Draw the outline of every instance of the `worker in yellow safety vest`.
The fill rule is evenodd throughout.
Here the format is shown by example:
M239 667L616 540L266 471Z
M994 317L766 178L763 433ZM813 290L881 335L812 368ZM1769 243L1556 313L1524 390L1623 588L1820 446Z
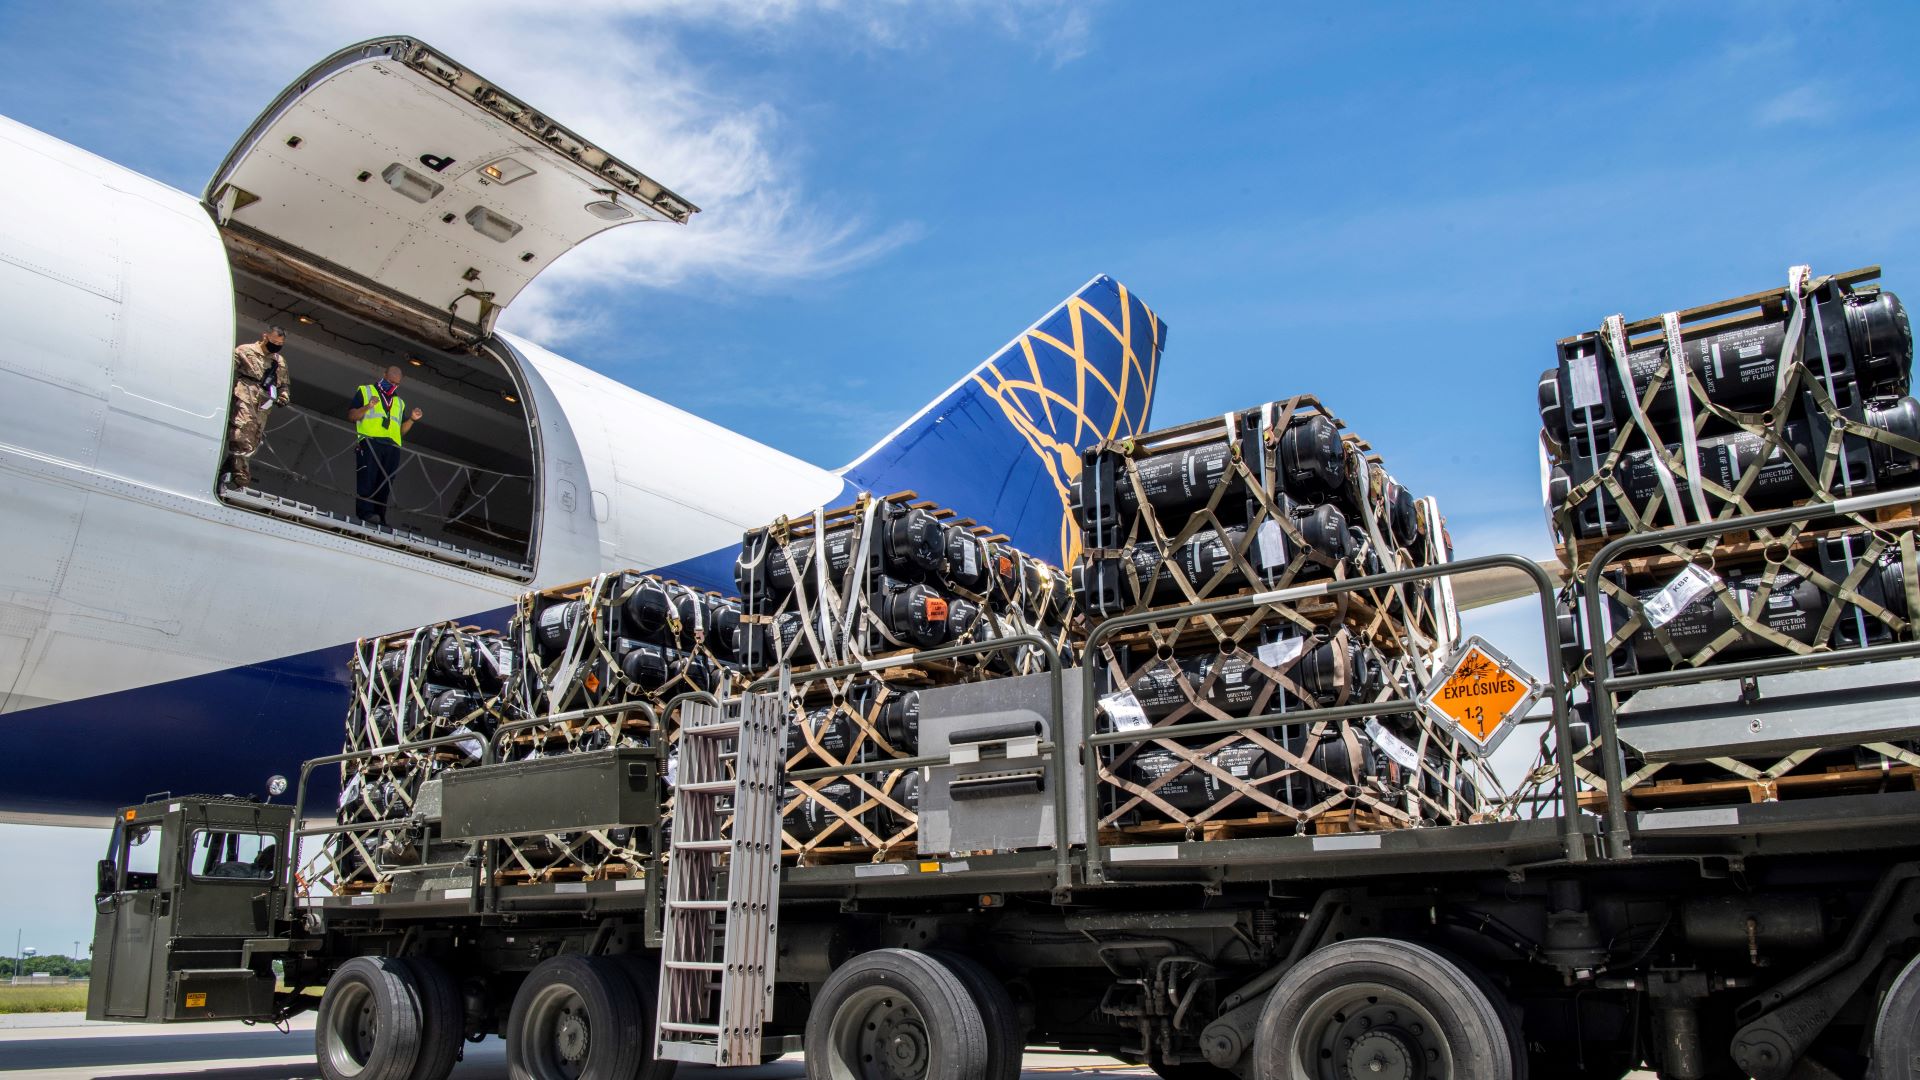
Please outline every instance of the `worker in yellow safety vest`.
M385 526L392 481L400 466L400 451L404 437L423 416L421 408L409 408L398 392L404 374L398 366L388 366L380 382L358 386L346 416L357 424L356 465L357 496L355 516L364 522Z

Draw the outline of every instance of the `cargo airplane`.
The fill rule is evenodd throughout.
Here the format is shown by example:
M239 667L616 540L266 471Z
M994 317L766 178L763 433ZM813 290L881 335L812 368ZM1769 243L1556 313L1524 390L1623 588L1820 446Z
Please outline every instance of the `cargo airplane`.
M695 204L421 41L390 37L345 48L300 76L249 127L197 198L22 125L0 118L0 543L0 821L93 821L159 787L241 793L336 747L347 700L345 661L357 636L450 618L502 625L515 594L623 567L654 571L703 588L733 591L731 567L743 529L854 497L909 489L1009 534L1017 545L1057 561L1069 554L1065 498L1082 448L1146 428L1166 328L1125 286L1098 276L849 465L824 469L684 412L494 326L533 277L577 245L613 227L686 223ZM386 529L356 519L349 395L390 363L405 372L401 394L428 418L409 435ZM221 484L236 346L276 323L288 329L293 401L273 411L247 488Z
M360 43L322 60L270 103L195 197L2 117L0 124L0 609L0 821L89 823L159 788L246 793L336 747L347 701L346 661L356 637L451 618L502 626L517 593L629 567L728 592L742 530L870 493L910 490L1006 533L1018 547L1066 565L1076 546L1067 503L1083 449L1147 429L1167 329L1124 285L1097 276L846 467L824 469L677 409L494 326L535 275L580 243L617 226L685 224L696 205L425 43L398 37ZM349 395L390 364L405 372L401 394L429 418L408 436L386 528L356 518ZM273 411L247 487L222 484L236 347L276 323L289 330L293 400Z

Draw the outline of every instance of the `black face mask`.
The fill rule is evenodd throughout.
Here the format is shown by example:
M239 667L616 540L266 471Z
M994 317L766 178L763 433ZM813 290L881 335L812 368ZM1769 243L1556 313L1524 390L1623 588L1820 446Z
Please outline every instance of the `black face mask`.
M263 341L264 346L269 353L279 353L283 347L283 343L277 343L269 341Z

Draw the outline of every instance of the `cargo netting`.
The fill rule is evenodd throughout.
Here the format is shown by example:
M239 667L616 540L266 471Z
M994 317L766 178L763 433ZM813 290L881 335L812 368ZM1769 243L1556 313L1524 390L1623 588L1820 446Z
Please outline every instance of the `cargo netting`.
M396 873L418 869L454 855L438 850L437 836L421 803L427 784L451 770L481 762L497 728L517 715L513 702L517 661L508 640L492 631L448 622L358 641L349 665L353 696L345 721L343 752L352 756L340 763L336 824L346 827L309 859L302 876L310 885L337 893L364 891L385 886Z
M1859 509L1848 502L1920 482L1920 405L1909 394L1913 345L1907 315L1897 296L1876 286L1878 267L1819 277L1795 266L1786 286L1631 323L1616 315L1558 344L1558 362L1539 378L1542 486L1556 546L1572 577L1563 602L1561 649L1570 677L1628 678L1775 657L1807 657L1912 640L1912 616L1920 607L1914 532L1920 506L1898 501ZM1625 784L1639 805L1711 800L1727 795L1770 799L1810 778L1912 768L1913 747L1883 743L1715 754L1695 761L1670 752L1650 762L1624 737ZM1577 722L1575 752L1590 803L1605 799L1597 745ZM1592 610L1580 584L1591 570L1599 580L1598 612ZM1755 524L1754 516L1794 508L1792 520ZM1652 534L1718 525L1672 541Z
M1082 550L1072 574L1077 602L1090 617L1139 617L1123 633L1101 634L1088 662L1099 667L1097 732L1129 731L1141 737L1101 750L1101 827L1114 843L1160 836L1365 831L1470 822L1484 817L1498 788L1475 751L1448 726L1417 715L1363 712L1366 704L1413 697L1460 635L1445 579L1318 596L1304 586L1447 563L1451 554L1435 502L1416 498L1393 478L1377 455L1313 397L1302 396L1097 447L1086 455L1073 494ZM1210 602L1269 594L1267 599L1225 611L1205 608ZM1321 709L1346 709L1336 719L1287 718ZM1198 723L1226 729L1195 735L1183 732Z
M809 862L910 856L918 843L919 770L885 766L918 754L918 689L1043 670L1044 651L1031 645L1015 645L937 661L909 661L913 654L950 645L981 645L1032 634L1060 653L1072 649L1073 601L1062 571L1008 545L1005 538L907 492L780 522L746 533L735 573L742 600L743 663L757 672L785 669L790 680L789 771L869 764L873 769L788 782L782 798L784 852ZM848 667L860 669L840 676L820 673Z

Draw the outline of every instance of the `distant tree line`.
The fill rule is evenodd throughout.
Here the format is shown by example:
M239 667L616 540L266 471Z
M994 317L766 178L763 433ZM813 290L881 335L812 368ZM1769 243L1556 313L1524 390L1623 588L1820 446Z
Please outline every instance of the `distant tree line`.
M21 973L28 975L43 973L55 976L67 976L75 978L90 978L91 958L77 959L59 955L41 955L27 958L21 965ZM0 978L9 978L14 975L16 958L7 957L0 960Z

